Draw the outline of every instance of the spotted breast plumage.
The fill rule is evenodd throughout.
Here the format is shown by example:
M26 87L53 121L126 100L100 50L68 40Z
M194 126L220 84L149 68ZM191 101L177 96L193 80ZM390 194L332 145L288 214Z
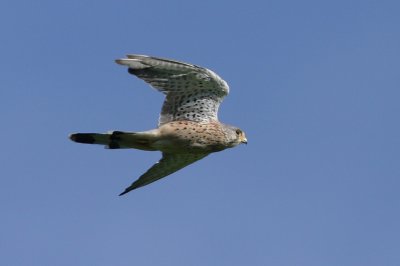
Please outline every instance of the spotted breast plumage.
M234 147L241 143L248 143L243 131L236 127L227 125L219 122L217 117L219 106L223 99L230 92L227 83L211 70L191 64L172 60L141 55L129 55L123 59L117 59L116 63L128 67L128 72L143 80L159 91L165 94L165 98L159 119L158 128L140 132L130 132L114 131L106 133L76 133L70 135L70 139L79 143L104 145L110 149L130 148L151 151L162 151L162 158L119 195L125 194L132 190L144 186L175 172L203 158L211 153Z

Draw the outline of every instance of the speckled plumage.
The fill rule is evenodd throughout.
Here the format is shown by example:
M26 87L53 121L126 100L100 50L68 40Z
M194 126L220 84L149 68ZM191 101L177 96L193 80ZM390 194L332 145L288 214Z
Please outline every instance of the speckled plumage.
M121 194L122 195L134 189L144 186L168 175L212 153L236 146L241 143L247 143L244 133L238 128L226 125L218 121L218 108L223 99L229 92L228 84L211 70L194 65L167 59L138 55L129 55L124 59L117 59L117 63L128 67L129 73L135 75L166 95L161 111L158 128L142 132L124 132L116 131L103 134L95 133L77 133L70 136L71 140L81 143L96 144L102 144L111 149L130 148L153 151L158 150L162 152L163 156L161 160L153 166Z

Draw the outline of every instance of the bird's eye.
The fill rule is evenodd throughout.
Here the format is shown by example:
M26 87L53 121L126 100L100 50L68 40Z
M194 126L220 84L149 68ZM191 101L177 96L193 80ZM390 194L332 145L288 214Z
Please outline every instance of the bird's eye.
M237 129L236 132L237 135L240 135L242 133L240 129Z

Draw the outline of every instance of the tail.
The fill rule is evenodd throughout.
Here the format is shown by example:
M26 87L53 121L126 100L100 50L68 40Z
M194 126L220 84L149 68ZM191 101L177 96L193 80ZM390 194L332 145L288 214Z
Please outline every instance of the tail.
M105 148L112 149L116 149L131 148L152 151L157 150L151 147L151 135L146 132L130 132L112 131L114 132L102 133L78 133L72 134L68 137L73 141L78 143L91 144L96 144L105 145Z

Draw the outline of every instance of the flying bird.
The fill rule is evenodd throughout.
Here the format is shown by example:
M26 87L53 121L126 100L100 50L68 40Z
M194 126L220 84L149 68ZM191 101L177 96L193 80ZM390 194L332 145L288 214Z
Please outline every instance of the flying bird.
M218 109L223 99L229 92L229 88L226 82L211 70L190 64L173 60L141 55L132 54L123 59L117 59L116 63L128 67L128 72L143 80L165 95L165 99L162 108L157 129L139 132L131 132L113 131L105 133L77 133L69 135L71 140L79 143L104 145L110 149L120 149L129 148L150 151L162 151L162 158L122 192L120 196L140 187L144 186L169 175L205 157L211 153L234 147L242 143L247 143L245 133L239 128L221 123L218 119Z

